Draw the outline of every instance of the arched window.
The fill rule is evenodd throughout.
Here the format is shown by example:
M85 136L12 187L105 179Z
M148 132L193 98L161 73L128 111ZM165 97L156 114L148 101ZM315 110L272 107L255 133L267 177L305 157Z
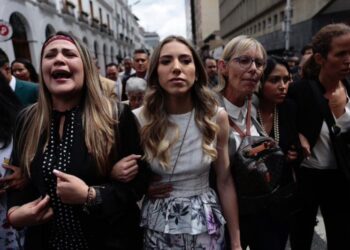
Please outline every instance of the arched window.
M111 62L114 62L114 48L112 47L111 46L110 53Z
M88 50L89 48L89 46L88 41L86 37L83 37L82 40L83 44L85 45Z
M119 49L118 53L117 58L119 62L122 62L123 59L121 50Z
M105 44L103 46L103 52L104 66L107 65L107 48Z
M56 32L52 25L48 24L46 27L45 32L46 39L47 38Z
M27 59L31 62L31 56L29 46L29 42L27 38L26 20L25 19L20 13L14 12L10 17L10 23L13 29L13 34L12 38L13 48L15 53L15 57L18 58L23 58Z
M98 60L98 44L95 40L94 45L94 54L96 59Z

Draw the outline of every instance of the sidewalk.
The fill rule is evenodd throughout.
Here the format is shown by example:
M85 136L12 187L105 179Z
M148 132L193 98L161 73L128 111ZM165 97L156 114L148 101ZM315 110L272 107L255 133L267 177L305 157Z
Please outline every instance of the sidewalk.
M326 240L326 236L324 224L322 216L319 211L317 217L318 223L315 228L315 234L314 232L313 242L311 250L325 250L327 249ZM286 250L291 250L291 249L288 241L287 245Z

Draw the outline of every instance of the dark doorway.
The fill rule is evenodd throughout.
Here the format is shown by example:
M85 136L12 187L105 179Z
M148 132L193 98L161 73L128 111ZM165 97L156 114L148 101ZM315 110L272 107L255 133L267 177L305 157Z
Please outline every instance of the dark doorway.
M24 19L20 14L15 12L15 13L11 14L10 19L10 24L12 25L13 31L12 42L15 55L15 58L23 58L27 59L31 62L31 56L29 47L29 43L27 37L27 33Z
M55 30L52 25L48 24L46 27L45 31L45 35L46 39L50 36L54 34L55 32Z

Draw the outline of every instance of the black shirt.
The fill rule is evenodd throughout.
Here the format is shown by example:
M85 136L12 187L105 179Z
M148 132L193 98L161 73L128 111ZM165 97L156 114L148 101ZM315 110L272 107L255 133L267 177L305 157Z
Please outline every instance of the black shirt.
M49 143L44 151L44 135L40 142L36 155L31 165L31 175L28 186L23 191L11 191L8 198L9 208L29 202L47 194L50 196L50 205L54 211L54 217L50 222L37 226L28 227L26 234L25 249L142 249L142 234L139 225L139 210L136 203L141 197L146 189L148 182L149 171L144 162L139 162L139 173L135 179L127 184L111 180L109 176L102 176L97 169L96 162L88 152L85 142L82 122L81 109L76 108L65 113L53 112L51 123ZM56 177L51 173L54 168L81 178L89 186L100 186L102 202L90 209L90 213L83 212L83 205L68 205L62 203L56 194ZM117 140L114 151L111 155L111 165L127 155L133 154L142 154L136 121L130 109L126 106L119 106L124 108L119 118L119 122L116 128ZM61 140L58 134L59 122L61 115L65 116L64 132ZM13 164L18 165L18 156L21 152L13 151ZM20 122L15 133L21 130ZM16 146L17 140L15 135L14 142Z

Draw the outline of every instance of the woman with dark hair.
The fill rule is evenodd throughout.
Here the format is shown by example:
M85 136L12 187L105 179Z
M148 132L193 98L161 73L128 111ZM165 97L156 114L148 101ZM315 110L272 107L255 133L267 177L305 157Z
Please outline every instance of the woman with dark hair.
M39 83L39 78L37 73L34 67L30 61L26 59L22 58L17 58L19 59L15 59L11 64L11 73L17 78L24 81L27 81L35 83Z
M235 190L229 170L228 147L228 121L226 112L218 106L207 85L208 81L204 68L198 55L194 49L184 38L177 36L169 36L163 40L153 53L148 74L148 88L145 98L144 106L134 111L141 125L141 140L145 153L145 158L150 164L152 170L163 178L158 183L171 185L171 190L166 197L152 198L146 197L142 205L142 217L141 226L145 228L145 235L144 244L145 249L224 249L224 225L226 219L232 244L231 249L241 249L240 243L237 204ZM209 187L209 171L212 163L217 175L219 200L215 191Z
M21 108L21 104L3 76L0 71L0 249L19 249L21 245L19 234L15 229L8 225L6 218L7 208L7 204L6 190L13 188L19 188L23 183L19 181L21 176L19 169L9 165L9 161L13 146L13 142L12 138L14 130L16 116ZM9 171L15 171L9 175L5 173Z
M298 165L301 154L301 149L298 135L296 127L296 107L294 102L286 98L289 86L292 80L289 66L285 60L275 57L269 57L266 63L266 67L260 82L259 92L258 94L259 98L257 106L257 118L262 128L265 135L269 136L275 140L281 148L286 158L281 171L281 178L278 183L278 187L275 192L271 195L270 200L266 207L266 211L269 215L271 219L269 227L265 227L266 231L271 230L275 235L274 239L275 243L274 249L284 250L286 246L292 218L292 213L297 210L296 190L296 186L294 174L294 168Z
M350 104L349 100L350 86L346 79L350 74L350 26L343 24L329 24L316 33L312 40L313 54L305 64L303 70L303 80L294 84L292 88L292 95L297 105L297 121L298 131L301 135L301 143L307 158L303 160L298 171L298 184L302 201L302 209L296 216L296 224L291 234L291 243L292 249L299 250L310 249L312 241L317 212L320 208L325 224L328 250L346 249L349 245L350 225L350 192L349 183L342 172L335 155L335 149L332 142L333 129L331 133L323 114L327 112L332 115L338 128L342 133L350 130Z
M135 118L128 106L117 105L115 99L105 93L94 64L86 47L71 35L63 32L59 32L47 38L42 47L40 65L42 80L40 85L38 102L27 108L18 119L14 139L13 164L20 166L29 184L20 192L10 192L8 218L12 225L18 228L26 227L25 249L46 249L109 249L142 249L142 234L139 224L139 209L136 203L141 197L147 186L146 166L139 161L142 152L139 146L139 137ZM113 167L122 164L136 166L141 164L133 181L126 184L114 181L109 177Z

